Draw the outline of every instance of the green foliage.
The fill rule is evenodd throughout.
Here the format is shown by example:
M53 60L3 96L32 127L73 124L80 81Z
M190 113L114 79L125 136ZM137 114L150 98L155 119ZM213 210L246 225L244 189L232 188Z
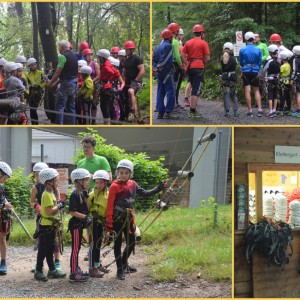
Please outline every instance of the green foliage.
M150 101L149 103L150 95L150 82L149 78L145 78L142 82L146 84L144 86L138 94L137 98L138 97L140 108L143 112L143 115L150 117Z
M106 157L111 167L114 179L116 178L114 171L116 170L117 164L121 159L128 159L132 161L134 165L134 170L133 179L142 187L146 189L150 189L154 187L161 181L167 178L168 173L168 169L164 168L163 163L165 159L163 156L156 160L150 161L146 153L143 152L139 153L126 153L124 149L119 148L111 144L107 145L104 138L99 135L97 131L91 128L87 128L88 132L81 132L77 134L81 138L88 134L93 135L96 140L95 154ZM135 205L136 209L148 207L150 202L155 198L149 198L148 197L149 201L145 201L137 195ZM83 149L79 148L77 154L73 159L75 164L80 160L84 158Z
M20 215L27 217L31 215L31 209L29 203L30 201L31 189L33 185L33 179L32 175L24 176L24 168L19 168L15 170L14 169L11 178L4 183L4 187L6 195L8 201L12 203L16 212Z

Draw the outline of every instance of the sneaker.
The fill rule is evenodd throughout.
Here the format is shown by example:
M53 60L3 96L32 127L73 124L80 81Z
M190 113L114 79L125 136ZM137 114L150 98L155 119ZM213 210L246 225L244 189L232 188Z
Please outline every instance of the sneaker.
M0 265L0 275L6 275L7 273L7 266L5 265Z
M173 119L179 117L175 114L170 112L169 113L165 113L164 115L164 119Z
M175 108L177 108L181 110L182 110L186 109L178 103L175 105Z
M69 276L69 281L72 282L87 282L88 278L88 277L81 274L81 273L77 271L73 273Z
M173 111L173 112L178 113L180 113L182 111L179 107L175 107Z
M47 276L47 277L51 279L62 278L66 276L66 273L63 272L56 269L52 270L53 271L49 270Z
M300 117L300 111L294 111L296 112L293 112L292 111L291 116L296 117Z
M76 272L78 272L82 275L88 277L89 277L89 273L87 272L83 272L80 267L77 267Z
M99 271L105 273L106 274L110 272L110 269L106 269L108 268L101 266L103 265L101 265L97 267Z
M121 280L125 280L125 274L123 268L119 269L117 271L117 279Z
M190 111L190 113L188 115L189 118L201 118L202 117L201 114L200 114L195 110L194 112Z
M223 115L227 118L230 118L230 113L229 112L225 112L225 115Z
M63 271L62 270L60 262L56 262L55 265L55 269L59 271Z
M283 113L285 115L291 115L292 112L290 112L292 111L287 109L287 108L284 108Z
M247 115L249 117L253 117L253 112L251 111L252 112L248 112Z
M128 116L128 118L127 118L129 122L133 121L135 118L134 114L133 113L129 113Z
M234 117L239 117L239 114L236 110L234 113Z
M44 281L44 282L48 280L48 277L43 274L43 272L36 271L34 274L34 278L39 281Z
M158 119L163 119L164 115L165 114L162 114L158 113L157 118Z
M258 111L258 117L263 117L263 111Z
M273 118L274 117L274 113L273 112L269 112L267 115L268 117Z
M137 272L137 269L133 266L128 265L126 266L128 267L124 266L123 267L125 274L133 273Z
M282 116L284 115L284 111L280 110L278 112L277 110L277 115Z
M190 107L190 102L188 98L185 98L184 101L184 106L186 107Z
M31 270L32 273L35 273L36 269L36 265L34 265Z
M89 270L89 276L92 277L97 278L101 278L103 277L105 273L104 273L100 271L99 271L97 267L93 267L93 268Z

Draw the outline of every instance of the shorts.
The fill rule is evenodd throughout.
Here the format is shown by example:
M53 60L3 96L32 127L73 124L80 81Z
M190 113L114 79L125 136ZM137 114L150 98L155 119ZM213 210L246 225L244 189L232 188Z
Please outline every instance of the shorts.
M194 96L200 96L203 83L204 79L204 69L202 68L190 68L192 69L188 69L189 82L191 83L192 87L191 95Z
M248 85L255 87L259 87L259 80L258 73L250 72L245 72L243 73L242 74L242 78L244 86L250 86Z
M5 215L2 210L0 213L0 234L4 234L6 235L10 233L11 227L11 218L6 216Z
M277 84L268 82L268 100L273 100L278 99L278 91Z

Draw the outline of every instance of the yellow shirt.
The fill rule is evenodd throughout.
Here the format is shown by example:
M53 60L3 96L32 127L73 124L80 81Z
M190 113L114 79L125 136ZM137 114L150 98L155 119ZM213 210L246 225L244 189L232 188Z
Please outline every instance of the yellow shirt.
M39 70L34 70L36 71L29 71L26 75L26 80L29 86L36 84L38 87L43 88L45 87L46 83L43 79L43 71Z
M105 189L104 191L100 191L96 189L95 189L89 194L88 201L87 199L90 208L89 212L93 215L94 212L96 212L99 217L105 218L106 216L107 205L108 197L108 191ZM98 222L102 223L101 222L100 219Z
M281 65L280 70L280 81L281 81L285 80L284 81L285 84L289 84L289 79L285 79L288 78L289 78L291 73L291 67L289 63L288 62Z
M54 222L48 219L49 217L54 218L58 220L58 218L53 216L46 213L46 208L49 207L54 207L56 204L56 199L55 195L49 192L45 191L44 191L42 195L41 204L41 216L42 216L40 224L46 226L44 225L52 226Z
M94 84L90 76L87 76L84 80L83 85L80 87L79 92L84 98L86 100L92 100L93 90L94 92Z

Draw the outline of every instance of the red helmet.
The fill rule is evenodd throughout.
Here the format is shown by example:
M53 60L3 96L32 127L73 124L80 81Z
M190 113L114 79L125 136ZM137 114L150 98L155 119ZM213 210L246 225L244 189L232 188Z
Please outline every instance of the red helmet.
M84 49L83 52L83 56L87 55L88 54L93 54L93 51L92 50L88 48L89 49Z
M79 44L79 49L83 51L84 50L89 48L89 44L86 42L84 41Z
M121 49L119 47L115 46L116 47L112 47L110 52L113 53L118 53Z
M135 49L136 47L135 48L135 43L133 41L129 40L130 41L126 41L124 44L123 48L126 49Z
M173 33L177 32L180 28L180 26L176 23L171 23L168 25L168 29Z
M269 40L271 41L269 42L281 42L281 36L279 34L275 33L271 35Z
M163 30L161 33L161 37L162 39L166 39L174 36L173 35L173 34L171 30L167 29Z
M193 31L194 33L197 32L205 32L204 27L202 25L198 24L197 24L193 27Z

